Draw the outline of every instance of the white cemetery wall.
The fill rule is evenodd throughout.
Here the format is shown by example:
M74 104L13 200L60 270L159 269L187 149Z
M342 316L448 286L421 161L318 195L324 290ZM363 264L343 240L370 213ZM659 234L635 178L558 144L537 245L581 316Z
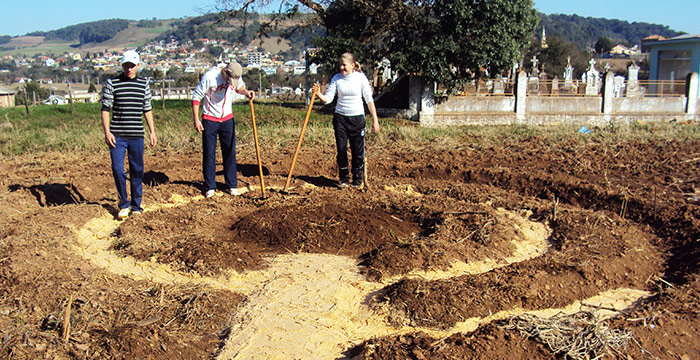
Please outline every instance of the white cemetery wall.
M527 114L560 114L564 113L583 114L597 114L601 113L602 101L602 97L536 97L528 97L527 104Z
M485 97L472 96L468 97L449 97L448 100L441 103L436 104L435 109L436 113L452 112L463 113L489 113L493 112L498 113L513 113L515 110L515 97L511 96L501 96Z
M675 113L682 113L685 111L686 99L683 95L679 97L648 97L644 98L640 97L633 98L622 97L613 99L613 114L652 114Z

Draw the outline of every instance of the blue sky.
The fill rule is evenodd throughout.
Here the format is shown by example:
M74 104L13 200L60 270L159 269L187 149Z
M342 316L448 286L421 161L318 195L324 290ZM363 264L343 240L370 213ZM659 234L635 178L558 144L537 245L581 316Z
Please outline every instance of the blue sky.
M75 0L45 0L23 1L12 1L12 6L5 4L0 15L0 35L21 35L35 31L55 30L67 26L80 23L113 18L137 19L149 19L154 17L163 19L199 15L203 14L215 8L220 2L215 0L122 0L115 1ZM585 1L547 0L534 0L536 9L544 13L577 14L583 16L613 18L630 21L657 23L670 26L674 30L700 35L700 0L668 0L664 1L654 0L589 0Z

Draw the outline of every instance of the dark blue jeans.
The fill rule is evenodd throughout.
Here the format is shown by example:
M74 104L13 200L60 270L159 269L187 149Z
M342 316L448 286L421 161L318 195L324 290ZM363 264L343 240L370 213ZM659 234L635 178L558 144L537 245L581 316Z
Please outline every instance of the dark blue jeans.
M144 174L143 156L144 148L144 138L139 138L129 139L125 138L115 137L116 147L110 147L110 153L112 165L112 170L119 198L119 209L124 209L131 206L132 211L142 211L141 205L142 195L142 185ZM127 194L126 182L127 176L124 170L124 162L126 153L128 154L130 181L131 202L129 202Z
M217 122L208 120L202 120L203 128L202 136L203 152L203 174L206 190L211 190L216 188L215 176L216 174L216 155L217 135L220 142L222 151L224 173L226 188L237 188L237 182L236 153L235 130L235 121L232 119L221 122Z

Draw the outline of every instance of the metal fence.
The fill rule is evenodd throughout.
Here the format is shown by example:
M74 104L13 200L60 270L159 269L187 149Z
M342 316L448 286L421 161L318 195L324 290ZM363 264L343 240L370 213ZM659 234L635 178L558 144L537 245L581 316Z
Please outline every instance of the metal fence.
M492 80L482 81L478 83L474 82L469 83L461 87L455 96L514 96L515 92L515 83L512 79L500 81Z
M640 96L649 97L676 97L685 96L686 88L686 80L640 80L638 83L638 90ZM634 84L629 84L626 80L622 96L627 96L630 92L634 91Z
M686 95L686 80L640 80L635 83L627 80L615 85L615 97L678 97ZM602 79L597 87L587 92L587 83L579 80L566 81L558 79L552 80L529 79L527 83L527 96L562 97L569 97L602 96L603 86ZM456 96L468 97L473 96L515 96L515 84L514 80L502 81L494 81L490 80L477 84L473 82L461 87Z

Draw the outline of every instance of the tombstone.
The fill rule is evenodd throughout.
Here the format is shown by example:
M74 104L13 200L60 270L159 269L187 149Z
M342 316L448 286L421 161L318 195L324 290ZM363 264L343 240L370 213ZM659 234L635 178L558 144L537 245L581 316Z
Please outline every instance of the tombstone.
M504 95L505 91L504 90L504 79L499 76L493 83L493 95Z
M611 69L611 65L608 63L607 62L604 66L604 72L606 72L606 73L610 71Z
M538 77L539 75L539 71L537 67L538 62L539 62L536 56L533 56L532 61L532 71L530 75L532 77Z
M628 69L628 77L626 91L626 97L638 97L642 95L641 90L639 86L638 77L640 67L633 62Z
M512 74L511 72L513 82L515 82L515 81L517 78L518 69L521 67L518 62L514 62L514 64L512 68Z
M541 93L546 94L550 93L549 92L546 85L548 80L547 74L544 70L544 65L543 63L542 68L542 69L539 75L539 79L540 89Z
M574 69L570 62L571 58L570 55L567 59L567 65L564 69L563 79L565 81L561 90L563 93L570 94L577 94L577 87L574 83L573 74Z
M485 82L484 86L481 86L480 89L480 93L491 93L493 89L493 84L494 84L493 80L490 79Z
M384 84L388 83L391 78L391 64L390 62L387 58L383 58L380 63L380 67L382 71L382 83Z
M595 59L591 59L589 62L590 66L588 70L583 74L582 79L586 84L585 93L586 96L596 96L599 94L601 82L600 79L600 72L595 69Z
M574 85L573 84L573 71L574 69L570 63L571 57L569 56L567 60L567 66L565 67L563 76L564 78L564 85L565 87Z
M623 93L625 86L625 78L622 76L620 76L619 75L614 77L614 90L613 88L614 93L614 97L621 97Z
M554 96L559 95L559 80L557 76L556 75L552 81L551 91L551 95L553 95Z
M527 93L534 94L539 94L540 89L539 82L539 78L534 76L530 76L529 78L528 76L527 89Z

